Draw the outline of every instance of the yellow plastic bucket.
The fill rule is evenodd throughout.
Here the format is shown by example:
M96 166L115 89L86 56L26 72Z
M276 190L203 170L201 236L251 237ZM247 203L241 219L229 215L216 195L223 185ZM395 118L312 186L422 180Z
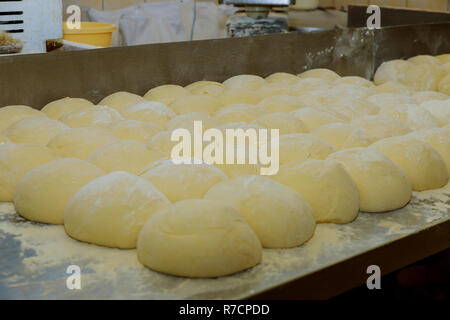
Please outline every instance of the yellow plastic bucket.
M66 22L63 25L63 39L74 42L87 44L95 46L104 47L110 47L112 38L112 32L118 28L113 24L93 22L81 22L81 29L69 29Z

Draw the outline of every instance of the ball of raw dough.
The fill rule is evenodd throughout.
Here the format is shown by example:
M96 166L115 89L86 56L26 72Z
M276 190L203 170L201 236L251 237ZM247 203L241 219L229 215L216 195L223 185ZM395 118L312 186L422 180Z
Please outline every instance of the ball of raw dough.
M294 133L304 133L308 132L306 125L300 119L293 117L287 113L279 112L272 112L274 113L269 113L261 116L251 123L256 124L268 129L279 129L279 134L282 135Z
M122 109L128 106L142 103L146 102L146 99L138 95L132 93L126 92L116 92L106 97L98 103L100 104L98 105L107 106L116 110L120 112Z
M326 124L335 123L342 123L345 121L341 118L339 118L332 113L323 111L316 108L305 107L307 108L302 108L291 112L292 116L300 120L305 124L308 131L311 131L318 127Z
M23 143L7 143L5 144L0 144L0 202L12 202L15 188L22 177L30 170L45 163L58 159L58 154L46 147L37 144Z
M444 126L448 124L450 124L450 99L446 99L448 100L433 100L425 102L420 105L420 107L424 108L434 116L439 122L440 126Z
M450 173L450 127L448 128L435 128L426 130L422 130L409 133L408 136L410 136L423 141L430 145L439 153L446 164L447 172Z
M239 211L256 234L264 248L289 248L301 245L312 237L315 229L315 222L313 212L310 206L301 195L292 189L276 182L268 178L255 175L247 175L224 181L213 186L205 195L205 199L219 202L232 206Z
M218 83L214 83L210 84L201 86L198 86L192 89L190 89L190 92L195 95L202 95L217 98L222 94L225 89L225 88L222 84Z
M303 78L299 81L289 87L288 92L287 94L299 97L305 94L310 93L316 90L325 90L331 88L332 81L320 78L313 77L311 78Z
M257 90L267 82L262 78L262 77L254 75L238 75L225 80L223 83L224 86L230 89L244 89L254 91L252 90Z
M147 221L154 213L170 204L165 196L149 182L142 178L129 173L119 171L102 176L88 183L76 192L66 207L64 215L64 227L67 234L77 240L102 246L122 248L135 248L140 230Z
M163 130L162 128L156 124L149 122L134 120L122 120L124 121L119 121L112 124L107 127L114 134L121 139L126 140L133 140L145 143L155 135Z
M245 89L241 89L235 88L237 89L225 89L222 93L218 98L224 106L228 105L237 104L251 104L255 105L259 103L263 98L259 93L259 91L253 91Z
M288 94L291 85L288 86L282 83L277 82L273 82L271 83L267 83L259 88L257 91L258 95L263 99L271 96Z
M445 163L440 154L428 144L411 136L407 135L406 136L394 137L381 140L371 145L370 148L375 149L381 152L399 166L407 173L412 185L413 191L420 191L439 188L447 184L448 180L448 175Z
M156 87L148 91L144 96L144 98L150 101L154 101L162 103L166 105L170 105L174 101L179 98L187 96L191 94L188 90L180 86L176 85L172 85L164 85Z
M387 93L405 95L409 95L413 94L414 90L411 88L405 85L398 82L392 81L388 81L375 87L374 89L377 94Z
M182 97L174 101L170 104L170 108L177 114L183 114L193 112L200 112L205 113L210 115L214 113L218 110L223 106L219 100L215 98L202 95L189 95L191 96Z
M82 187L91 181L105 174L104 171L89 162L73 158L62 158L57 160L46 163L31 170L22 178L18 184L14 194L14 203L17 213L29 220L45 223L56 224L64 224L64 211L72 196Z
M66 114L62 116L59 120L67 125L72 128L87 127L94 126L99 127L103 127L108 125L117 121L124 120L124 118L116 110L106 106L99 105L95 106L87 106L79 108Z
M374 86L373 82L362 77L356 76L345 76L334 80L333 84L337 85L344 84L349 84L370 88L374 87Z
M93 103L85 99L79 98L73 98L67 97L49 103L40 110L44 113L51 119L58 119L67 113L75 110L81 107L89 106L93 106Z
M156 162L149 166L141 176L149 181L157 187L160 191L164 193L171 202L175 202L187 199L201 199L212 186L228 178L223 172L214 166L205 163L197 164L176 164L171 160L162 160Z
M204 130L216 127L220 125L220 121L213 117L205 113L197 112L192 112L176 116L166 123L166 129L170 131L181 128L186 129L193 133L194 125L194 121L201 121L202 126L203 130Z
M407 127L400 121L392 118L386 115L375 115L373 116L368 116L359 118L352 120L352 124L364 130L367 136L373 141L377 141L381 139L388 138L394 136L400 136L409 133L411 130Z
M299 74L298 77L302 79L305 78L318 78L328 80L335 80L341 77L335 72L331 70L323 68L317 68L315 69L311 69L306 71Z
M411 66L414 66L411 62L399 59L383 62L377 70L374 76L374 82L377 86L384 83L390 81L405 83L405 79L408 77L407 72Z
M281 165L293 161L302 162L311 159L317 159L321 160L326 159L329 155L335 151L335 150L329 143L322 139L313 135L309 134L298 133L296 134L281 135L279 139L279 162Z
M331 145L337 150L360 147L366 147L370 145L371 141L364 131L358 127L354 125L341 123L331 123L333 124L328 124L318 127L310 133L326 141Z
M221 87L225 87L224 86L223 84L219 82L202 80L201 81L197 81L190 84L184 87L187 90L191 92L203 87L213 85Z
M79 128L75 128L64 131L50 140L47 146L57 152L62 157L71 157L86 160L91 153L96 149L113 141L119 139L111 131L103 128L93 127L83 127Z
M141 121L152 122L162 127L171 119L176 116L175 112L164 104L160 102L153 101L149 101L144 103L133 105L126 107L121 110L121 113L124 118L128 120L136 120Z
M442 54L435 57L436 58L443 64L448 63L450 62L450 54Z
M440 126L439 121L429 112L426 109L415 104L403 104L391 109L383 109L380 114L383 114L400 121L406 126L412 130L416 130L427 129L435 128Z
M69 129L69 127L63 123L57 120L53 120L45 117L38 117L36 118L30 118L24 119L14 123L3 132L11 141L19 143L34 143L43 145L47 145L50 140L57 135L63 131Z
M40 111L27 106L19 105L12 106L7 106L0 108L0 133L6 129L11 125L18 121L29 118L40 117L47 117L44 113Z
M219 109L215 114L215 118L221 123L244 122L250 122L266 113L263 109L257 106L248 104L232 104L234 105L229 105Z
M406 60L414 64L431 64L440 65L441 63L441 61L437 58L433 56L429 55L417 55Z
M399 105L406 104L414 104L414 100L411 97L404 94L386 93L381 93L379 94L374 94L367 98L368 101L374 104L380 108L380 112L382 110L388 110L394 108Z
M322 89L312 93L316 94L321 95L325 105L336 101L343 100L348 100L349 98L356 99L364 99L376 93L375 89L373 88L360 85L346 83L343 83L332 86L330 89Z
M282 166L277 174L271 177L275 180L295 190L302 195L311 206L313 210L316 222L321 223L348 223L352 221L357 217L359 210L359 196L357 187L354 181L341 164L333 160L329 159L327 160L309 160L300 163L294 162Z
M166 157L170 158L173 147L177 145L180 142L176 141L172 141L171 139L172 133L174 131L169 130L167 131L162 131L153 136L146 144L148 149L159 152L165 156Z
M366 148L353 148L336 152L330 155L328 159L332 159L342 164L353 179L357 186L360 200L360 210L367 212L380 212L398 209L404 206L410 201L412 194L412 188L411 183L405 171L380 152L374 149Z
M374 104L370 102L365 99L350 99L346 100L341 100L333 102L325 107L328 109L338 113L350 120L370 115L375 115L380 112L380 108Z
M297 83L300 79L299 77L293 74L282 72L278 72L270 75L265 78L266 82L271 83L279 83L285 85L291 85Z
M139 261L150 269L172 275L190 277L217 277L232 274L253 267L262 260L262 248L257 236L247 224L241 214L232 207L216 202L204 200L186 200L171 205L153 215L142 229L138 239L137 252Z
M235 146L232 150L228 149L224 149L224 159L226 159L227 153L233 152L233 154L228 157L233 159L233 163L225 164L227 163L219 164L215 163L214 165L227 175L229 178L233 178L244 175L259 175L261 171L260 170L260 166L257 162L256 164L249 163L248 148L242 148ZM245 151L245 156L246 163L242 164L238 164L238 154L239 150Z
M419 105L427 101L434 100L445 100L449 99L449 96L443 93L432 91L422 91L418 92L415 92L412 96L416 103Z
M145 144L137 141L129 140L118 140L100 147L92 152L88 157L88 161L102 169L106 172L123 171L135 174L139 174L142 170L152 163L163 158L165 156L159 152L147 149Z
M291 112L298 109L303 108L307 106L302 100L297 97L293 96L285 95L276 95L265 98L257 105L264 110L269 113L274 112Z

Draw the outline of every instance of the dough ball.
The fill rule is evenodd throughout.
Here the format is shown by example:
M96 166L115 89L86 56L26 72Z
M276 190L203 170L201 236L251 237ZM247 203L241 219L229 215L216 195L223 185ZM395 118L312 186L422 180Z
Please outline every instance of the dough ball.
M324 79L320 78L313 77L311 78L303 78L299 81L296 83L290 86L287 94L299 97L305 94L310 93L316 90L325 90L331 88L331 83L333 83L329 80Z
M171 130L169 131L162 131L154 135L147 143L147 148L151 150L160 152L162 154L166 157L170 158L173 147L177 145L180 142L176 141L172 141L171 138L172 132Z
M380 94L376 94L371 96L367 98L368 101L374 104L380 108L380 112L382 110L388 110L394 108L399 105L406 104L414 104L414 100L410 97L406 95L402 94L386 93L382 93Z
M322 139L313 135L309 134L298 133L296 134L281 135L279 139L279 163L282 165L292 161L303 162L309 159L317 159L322 160L327 158L329 154L333 153L335 150L329 143Z
M269 113L261 116L252 122L253 123L268 129L279 129L279 134L282 135L294 133L304 133L308 132L306 125L302 121L297 118L293 117L289 114L281 112L272 112L274 113Z
M404 104L391 109L385 109L380 113L386 115L394 119L401 121L404 125L413 130L429 129L432 128L439 127L439 121L429 112L425 109L417 105L413 104Z
M313 212L310 206L301 195L292 189L276 182L268 178L255 175L247 175L224 181L213 186L206 194L204 198L208 200L220 202L226 205L230 205L239 211L256 234L264 248L291 248L301 245L312 237L315 229L315 222Z
M337 100L348 100L349 98L356 99L363 99L368 97L376 93L375 89L359 85L342 83L334 86L330 89L326 89L318 90L315 94L322 95L324 104L328 104L333 102Z
M180 128L184 128L192 132L194 128L194 121L201 121L203 130L214 128L220 125L220 121L213 117L205 113L197 112L192 112L176 116L166 123L166 129L170 131Z
M397 59L382 63L377 70L374 76L374 84L379 85L389 81L404 83L407 77L407 73L409 69L413 64L408 61Z
M257 91L258 95L263 99L269 97L277 95L282 95L286 94L287 95L289 91L289 87L282 83L278 82L271 82L273 83L268 83L260 87Z
M438 86L438 90L442 93L448 95L450 95L450 74L441 79Z
M157 187L160 191L164 193L171 202L175 202L187 199L201 199L212 186L228 178L223 172L214 166L205 163L197 164L176 164L171 160L162 160L156 162L149 166L141 176L149 181Z
M333 82L335 85L346 84L354 85L363 87L370 88L374 87L374 84L370 81L362 77L356 76L343 76L345 77L338 78Z
M191 93L186 89L180 86L176 85L172 85L164 85L156 87L148 91L144 96L144 98L150 101L154 101L162 103L165 105L170 105L174 101L182 97L189 96Z
M49 118L57 120L65 114L75 110L81 107L93 106L93 103L85 99L79 98L73 98L67 97L48 103L41 111L45 113Z
M381 152L405 171L410 179L414 191L420 191L439 188L447 184L448 180L448 175L445 163L440 154L427 143L410 136L402 136L400 137L394 137L381 140L369 146Z
M405 85L398 82L392 81L388 81L386 82L381 84L375 87L374 89L377 94L387 93L405 95L409 95L413 93L414 92L412 89Z
M41 165L31 170L22 178L18 184L14 194L14 204L17 212L26 219L43 223L60 224L64 224L64 211L72 196L82 187L91 181L105 174L104 171L89 162L73 158L62 158Z
M450 124L450 99L446 99L448 100L432 100L423 103L419 106L425 109L433 115L439 122L440 126L444 126L445 125Z
M371 141L370 139L363 130L356 126L351 124L337 123L331 123L333 124L328 124L318 127L310 133L326 141L331 145L337 150L347 149L351 148L362 147L366 147L370 145Z
M328 109L338 113L350 120L370 115L375 115L380 112L380 108L371 102L364 99L350 99L346 100L340 100L327 105Z
M160 152L148 150L145 144L140 142L129 140L118 140L100 147L91 153L87 160L102 169L106 172L123 171L135 174L139 173L150 164L164 157Z
M189 96L180 98L176 100L170 104L170 108L177 114L183 114L193 112L202 112L210 115L220 109L223 105L218 99L211 97L200 95L191 95Z
M62 116L59 120L67 125L72 128L87 127L94 126L99 127L103 127L108 125L117 121L124 120L120 113L113 109L106 106L99 105L95 106L88 106L79 108L66 114Z
M249 160L248 153L246 153L246 164L238 164L237 162L238 146L234 150L234 157L233 164L214 164L216 167L226 174L229 178L233 178L244 175L260 175L260 164L253 164L249 163L248 158ZM226 156L225 152L224 154L225 158Z
M429 64L440 65L441 63L441 61L437 58L430 55L417 55L419 56L415 56L408 59L406 60L414 64Z
M122 109L128 106L143 103L147 101L142 97L138 95L132 93L126 92L116 92L106 97L98 103L100 104L98 105L107 106L116 110L120 112Z
M291 85L297 83L300 79L300 78L293 74L282 72L278 72L270 75L265 78L266 82L271 83L279 83L285 85Z
M450 127L448 128L436 128L425 130L416 131L407 135L412 137L423 141L427 143L435 149L439 153L446 164L447 172L450 173Z
M228 105L237 104L250 104L255 105L259 103L262 99L258 91L252 91L245 89L228 89L223 91L223 92L218 98L224 106Z
M367 136L373 141L378 141L378 140L395 136L400 136L409 133L411 130L400 121L392 118L386 115L376 115L372 116L368 116L359 118L354 120L350 123L364 130Z
M151 101L143 103L134 105L126 107L122 109L121 113L124 118L128 120L136 120L148 122L152 122L162 127L171 119L176 116L175 112L164 104L159 102Z
M216 128L224 132L225 135L225 129L243 129L244 131L248 129L253 129L257 130L259 129L263 129L265 128L255 123L239 122L234 122L230 123L222 124Z
M225 89L223 85L219 83L213 83L215 84L210 84L202 86L197 87L190 90L191 93L195 95L199 95L208 96L213 98L217 98L222 94Z
M262 77L254 75L238 75L232 77L228 79L223 82L223 85L229 89L244 89L254 91L252 90L257 90L267 82L262 78Z
M268 97L262 100L258 105L261 108L267 112L290 112L308 106L304 102L297 97L293 96L285 95L273 95L275 96Z
M186 200L171 205L153 215L145 225L140 233L137 248L138 260L150 269L172 275L190 277L217 277L232 274L252 267L261 262L262 256L262 248L257 236L247 224L241 214L230 206L208 200Z
M34 143L43 145L47 145L50 140L57 135L63 131L69 129L69 127L63 123L59 121L50 119L45 117L38 117L36 118L29 118L16 122L9 127L3 132L11 141L19 143Z
M419 92L415 92L412 96L415 101L415 103L420 105L424 102L432 100L446 100L450 97L445 94L433 91L421 91Z
M0 144L0 202L12 202L14 191L19 181L27 172L36 167L59 158L55 152L46 147L37 144L23 143L7 143L5 144Z
M368 148L353 148L336 152L330 155L328 159L335 160L343 165L353 179L357 186L360 200L360 210L367 212L380 212L398 209L404 206L410 201L412 194L412 188L411 183L405 171L380 152L374 149Z
M264 114L266 112L260 107L248 104L232 104L234 105L229 105L222 108L218 110L215 114L215 118L222 123L226 123L239 122L241 121L246 122L250 122L254 120Z
M348 223L352 221L357 217L359 210L359 198L357 186L351 177L347 172L342 165L335 161L330 160L308 160L302 163L294 162L282 166L277 174L273 176L273 179L295 190L302 195L311 206L313 210L316 222L323 223Z
M306 107L307 108L302 108L292 112L291 115L300 120L306 125L308 131L311 131L318 127L326 124L335 123L340 123L345 122L331 113L322 111L316 108L312 108Z
M119 139L112 132L104 128L92 127L82 127L80 128L75 128L64 131L50 140L47 146L58 153L62 157L71 157L86 160L93 151L101 146L111 143L113 141Z
M298 75L298 77L302 79L305 78L318 78L326 80L335 80L341 77L335 72L331 70L322 68L318 68L316 69L311 69L307 71L303 72Z
M124 121L119 121L112 124L107 127L114 134L119 138L125 140L133 140L145 143L155 135L163 130L162 128L156 124L149 122L134 120L122 120Z
M0 108L0 133L6 129L11 125L18 121L29 118L40 117L47 117L44 113L40 111L27 106L19 105L12 106L7 106Z
M211 85L216 85L221 87L225 87L224 86L223 84L219 82L202 80L203 81L197 81L185 86L185 89L191 92L202 87L208 86Z
M441 54L443 55L439 55L434 58L436 58L441 62L439 63L445 64L450 62L450 54Z
M90 182L77 191L66 207L64 215L64 227L67 234L71 237L80 241L108 247L125 248L136 248L137 240L141 228L154 213L170 204L166 197L150 183L142 178L126 172L114 172L98 178Z
M446 74L446 72L439 66L431 64L417 64L409 68L407 72L407 77L404 83L410 87L417 91L425 91L429 90L436 91L438 90L439 83Z

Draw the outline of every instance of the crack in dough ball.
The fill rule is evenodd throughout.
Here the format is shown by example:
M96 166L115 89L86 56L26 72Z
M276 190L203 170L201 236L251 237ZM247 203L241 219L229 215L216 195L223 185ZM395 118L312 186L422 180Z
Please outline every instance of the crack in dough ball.
M36 118L28 118L17 122L13 124L2 133L9 138L12 142L23 143L34 143L46 146L51 139L65 130L69 130L69 127L63 123L59 121L50 119L45 117L40 117Z
M380 112L380 108L374 104L370 102L365 99L341 99L341 100L330 103L326 108L335 112L341 115L347 119L350 120L370 115L375 115Z
M215 185L207 192L204 198L208 200L220 202L224 204L232 206L239 211L256 234L264 248L290 248L302 245L312 237L315 229L315 223L313 211L307 201L298 193L292 189L267 178L256 175L249 175L230 179Z
M434 100L445 100L449 99L449 96L443 93L432 91L421 91L419 92L415 92L412 96L416 103L417 104L419 105L427 101Z
M160 126L151 122L147 122L135 120L124 120L113 123L106 128L112 131L111 132L121 139L126 140L134 140L140 142L145 143L155 135L163 130Z
M247 104L232 104L234 105L229 105L219 109L214 115L217 120L222 123L245 122L251 122L266 113L261 107L253 105Z
M401 121L404 125L413 130L429 129L433 128L440 127L439 121L429 112L424 108L414 104L403 104L391 109L386 109L382 110L380 114L386 115L394 119Z
M119 248L136 248L137 239L142 227L152 215L170 204L165 196L149 182L142 178L129 173L119 171L102 176L90 182L77 191L66 207L64 215L64 227L67 234L77 240L103 246Z
M12 106L7 106L0 108L0 133L16 122L24 119L38 117L47 117L44 113L40 111L27 106L21 105L16 105Z
M302 79L307 78L318 78L326 80L336 80L340 78L340 76L335 72L331 70L323 68L317 68L315 69L311 69L306 71L299 74L298 73L298 77Z
M15 189L21 178L32 169L45 163L58 159L59 157L57 153L44 146L36 144L24 143L8 143L4 144L0 144L0 202L12 202Z
M223 172L214 166L205 163L195 164L176 164L171 160L160 160L147 167L141 176L149 181L165 194L168 199L173 202L189 199L201 199L212 186L228 178Z
M351 148L362 147L366 147L370 145L371 141L364 131L358 127L354 125L341 123L331 123L333 124L328 124L318 127L310 133L326 141L331 145L337 150L347 149Z
M255 105L259 103L263 98L259 93L259 91L253 91L241 88L240 89L236 88L237 89L228 89L224 90L222 94L218 98L224 106L228 105L237 104L250 104Z
M49 103L43 107L41 111L46 114L49 118L57 120L58 119L67 113L75 110L81 107L89 106L93 106L94 104L88 100L81 98L74 98L66 97Z
M425 102L420 105L420 107L424 108L434 116L439 122L440 126L444 126L448 124L450 124L450 99L446 99L448 100L433 100Z
M216 277L229 275L253 267L262 261L262 249L258 238L239 212L232 207L221 203L205 200L184 200L166 207L153 215L144 226L139 236L137 247L138 260L144 265L152 270L172 275L197 278Z
M341 123L345 122L343 119L336 116L331 109L330 112L323 111L316 108L305 107L307 108L302 108L291 112L291 115L302 121L305 124L308 131L311 131L318 127L326 124L335 123Z
M130 140L118 140L100 147L92 152L87 160L102 169L106 172L123 171L135 174L139 173L149 165L154 162L165 157L162 153L153 150L149 150L144 143Z
M304 133L308 132L306 125L301 120L294 117L286 113L278 112L272 112L274 113L269 113L261 116L252 122L253 123L268 129L279 129L279 135L282 135L294 133Z
M107 173L89 162L73 158L64 158L46 163L31 170L21 179L14 193L14 204L17 212L26 219L43 223L56 224L64 224L64 211L71 198L79 189L91 181Z
M275 96L268 97L264 99L257 105L265 111L269 113L274 112L291 112L296 110L307 106L307 104L297 97L293 96L285 95L273 95Z
M98 105L107 106L114 109L119 112L124 108L128 106L142 103L146 102L146 99L136 94L131 93L127 92L116 92L106 97L102 100L100 101Z
M335 150L329 143L322 139L313 135L309 134L298 133L296 134L281 135L279 139L279 163L282 165L292 161L303 162L309 159L316 159L321 160L326 159L329 155L335 151Z
M416 131L408 134L408 136L421 140L427 143L435 149L439 153L446 164L447 172L450 173L450 126L447 128L437 128L425 130Z
M211 115L213 114L223 106L219 100L215 98L202 95L189 95L191 96L182 97L174 101L170 104L170 108L177 114L183 114L193 112L200 112L205 113Z
M391 137L404 135L412 131L400 121L392 118L386 115L375 115L373 116L368 116L359 118L352 120L351 124L352 124L364 130L367 136L374 142L382 139Z
M252 91L257 90L262 86L266 84L267 83L262 77L254 75L238 75L232 77L228 79L223 82L223 85L229 89L243 89Z
M143 103L129 106L122 109L121 113L124 118L128 120L135 120L147 122L152 122L162 127L171 119L176 116L175 112L164 104L160 102L153 101L150 101Z
M411 136L407 135L405 136L388 138L379 141L371 145L370 148L375 149L381 152L405 171L412 183L412 187L414 191L421 191L439 188L447 184L448 180L448 175L445 163L439 153L428 144Z
M301 163L293 162L282 166L277 174L273 176L274 180L295 190L302 195L311 206L313 210L316 222L321 223L348 223L352 221L357 217L359 210L359 196L357 187L354 181L341 164L333 160L308 160Z
M212 82L212 83L205 85L199 86L193 87L195 88L190 89L190 92L195 95L199 95L208 96L213 98L217 98L222 94L225 89L225 87L221 84Z
M102 146L110 143L118 139L111 131L104 128L94 127L82 127L80 128L74 128L64 131L50 140L47 146L58 153L62 157L69 157L87 160L88 156L96 149Z
M72 128L87 127L93 126L98 127L104 127L110 124L125 119L116 110L109 107L100 105L94 106L88 106L79 108L66 114L62 116L59 120L67 125Z
M159 102L165 105L170 105L174 101L182 97L189 96L191 93L186 89L178 85L174 85L168 84L169 85L164 85L153 88L147 92L144 96L146 100Z
M288 73L284 72L278 72L270 75L265 78L266 82L271 83L279 83L283 85L291 85L297 83L300 79L299 77L293 74Z
M199 112L191 112L180 115L176 116L166 123L166 129L170 131L181 128L186 129L193 133L194 127L194 121L201 121L202 126L203 130L214 128L220 125L222 123L215 118L205 113Z
M374 149L366 148L355 148L338 151L332 154L328 158L336 161L342 164L353 179L357 186L360 200L360 210L366 212L381 212L395 210L403 207L410 201L412 194L412 188L411 183L405 171L393 162L382 153Z

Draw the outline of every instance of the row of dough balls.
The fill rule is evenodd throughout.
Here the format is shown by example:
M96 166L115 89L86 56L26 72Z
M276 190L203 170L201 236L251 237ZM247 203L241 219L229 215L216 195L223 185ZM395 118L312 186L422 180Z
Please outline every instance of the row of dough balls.
M135 124L156 126L155 121L121 120L104 123L92 122L90 127L66 128L48 140L48 148L33 141L9 142L0 146L0 194L3 201L14 201L18 213L31 220L49 223L64 224L68 234L75 239L106 246L124 248L138 247L139 260L151 269L177 275L199 277L221 276L251 267L261 261L261 248L288 248L300 245L312 237L316 222L348 223L357 217L359 210L375 212L397 209L407 204L411 197L411 191L438 188L447 184L449 160L450 130L438 126L414 132L409 129L391 132L376 143L370 138L361 146L347 145L347 141L367 132L369 127L360 128L340 113L328 111L323 105L311 107L303 106L293 110L278 100L272 111L263 110L264 115L274 115L278 127L287 127L288 119L295 118L305 129L285 133L280 138L281 170L272 179L255 175L255 166L243 166L175 165L167 158L167 131L161 131L148 138L148 149L139 137L147 130L135 130ZM165 123L166 129L190 126L193 119L217 121L217 114L182 112ZM0 110L0 124L12 119L1 114L3 110L20 119L19 113L28 114L23 118L54 121L27 107L7 107ZM313 82L334 73L327 70L312 70L295 82ZM237 112L236 118L223 127L259 127L257 123L241 122L248 112ZM238 76L226 81L239 80L241 88L249 80L260 79L255 76ZM283 79L296 76L277 73L269 77L282 79L274 82L288 86ZM129 128L127 139L113 130L115 126ZM385 127L387 119L397 120L384 115L377 124ZM22 120L17 120L8 126L3 136L14 138L6 132ZM136 97L125 92L105 98L118 97ZM300 112L303 117L293 117L287 112ZM360 100L349 94L347 101ZM348 108L361 111L357 104ZM41 136L37 129L31 136ZM331 121L324 124L322 115ZM355 115L354 120L368 117ZM111 106L98 108L110 111ZM307 118L308 113L320 116ZM159 145L157 136L164 137ZM166 126L172 120L174 127ZM75 99L63 99L69 103Z
M450 95L450 54L444 54L439 56L423 55L416 56L405 60L398 59L385 62L378 68L375 74L374 79L375 84L380 85L391 83L396 83L405 90L427 91L425 90L438 91L445 94Z

